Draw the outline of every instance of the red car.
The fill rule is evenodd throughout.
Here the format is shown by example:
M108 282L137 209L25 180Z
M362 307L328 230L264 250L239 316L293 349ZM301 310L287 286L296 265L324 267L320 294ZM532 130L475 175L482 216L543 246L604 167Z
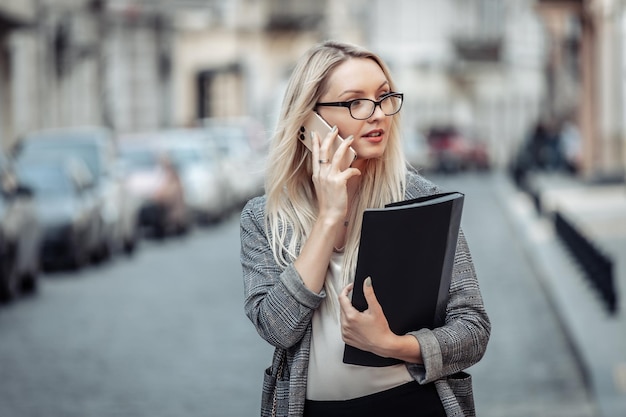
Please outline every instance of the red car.
M451 126L433 127L427 135L427 141L429 149L429 156L435 170L443 172L455 172L473 169L482 170L486 170L490 168L490 160L488 150L486 144L475 136Z

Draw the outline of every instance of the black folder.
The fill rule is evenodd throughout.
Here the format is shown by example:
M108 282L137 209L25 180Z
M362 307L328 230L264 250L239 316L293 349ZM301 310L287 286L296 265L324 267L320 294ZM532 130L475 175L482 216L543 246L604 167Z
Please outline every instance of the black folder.
M366 277L371 277L373 288L393 332L399 335L424 328L434 329L444 323L464 199L464 194L456 192L447 192L389 204L381 209L368 209L364 212L352 299L352 303L360 312L368 308L363 293L363 283ZM346 344L344 352L343 363L379 367L402 363L398 359L381 357Z

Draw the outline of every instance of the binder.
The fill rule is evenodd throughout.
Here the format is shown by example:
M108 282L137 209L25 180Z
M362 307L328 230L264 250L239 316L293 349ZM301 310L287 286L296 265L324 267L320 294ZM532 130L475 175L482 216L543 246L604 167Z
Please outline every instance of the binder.
M444 323L464 199L464 194L457 192L447 192L389 204L381 209L368 209L364 212L352 299L352 303L360 312L368 308L363 292L363 282L369 275L377 298L394 333L401 335L424 328L434 329ZM343 363L379 367L397 364L403 362L393 358L384 358L345 344Z

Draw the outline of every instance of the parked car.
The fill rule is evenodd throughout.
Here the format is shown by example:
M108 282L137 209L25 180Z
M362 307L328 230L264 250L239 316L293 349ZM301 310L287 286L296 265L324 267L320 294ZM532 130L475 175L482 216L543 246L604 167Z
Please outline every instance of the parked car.
M160 132L158 147L168 155L177 169L183 185L186 205L194 219L204 223L208 223L216 221L223 217L232 205L233 198L232 193L228 186L228 181L217 151L211 142L206 129L198 128L190 129L174 129Z
M68 155L73 155L84 160L92 175L94 183L94 191L99 200L101 222L99 258L106 257L116 250L122 247L131 252L137 240L137 219L138 209L136 204L128 204L132 199L132 195L125 189L123 180L115 171L120 167L117 161L118 155L117 144L112 131L104 127L92 126L55 129L51 129L32 132L25 136L20 142L17 152L18 158L27 157L32 154L38 155L44 153L58 156L62 158Z
M431 128L427 135L427 141L429 148L429 154L435 170L445 172L454 172L471 169L486 170L490 168L490 158L486 144L474 133L469 130L462 130L452 126L440 126Z
M45 269L64 268L80 269L88 263L99 246L100 232L100 216L97 198L94 194L93 177L83 160L70 156L64 159L40 157L24 158L19 160L16 165L17 172L26 184L34 190L38 218L43 227L43 237L40 262Z
M253 119L245 117L243 118L207 118L202 120L202 125L210 132L210 136L220 153L220 157L223 162L223 169L229 181L229 188L235 193L235 205L239 206L245 203L250 198L263 192L265 159L267 148L263 126Z
M180 234L188 230L190 222L185 202L184 187L177 171L171 159L159 148L158 143L152 135L140 136L136 135L132 137L128 136L120 139L120 156L126 171L128 187L131 193L140 200L139 223L142 228L147 229L160 237L164 236L172 232Z
M141 239L140 222L141 198L133 193L128 181L129 171L127 166L118 153L116 160L113 176L115 181L120 213L114 235L115 249L121 249L126 255L132 255L135 251Z
M39 251L41 243L41 229L37 219L32 190L21 182L15 171L11 160L5 154L0 154L0 302L7 302L12 300L22 293L33 293L37 290L40 267L39 258Z

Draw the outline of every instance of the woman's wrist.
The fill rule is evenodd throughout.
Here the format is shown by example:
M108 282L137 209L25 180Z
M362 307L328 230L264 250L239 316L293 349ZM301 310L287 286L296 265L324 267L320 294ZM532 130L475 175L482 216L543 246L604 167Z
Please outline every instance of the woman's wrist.
M334 228L341 224L345 221L345 215L335 214L328 212L318 214L317 222L323 226L326 227Z
M419 341L413 335L403 335L401 336L392 334L383 345L383 346L379 355L385 357L395 358L407 362L421 364L423 363Z

